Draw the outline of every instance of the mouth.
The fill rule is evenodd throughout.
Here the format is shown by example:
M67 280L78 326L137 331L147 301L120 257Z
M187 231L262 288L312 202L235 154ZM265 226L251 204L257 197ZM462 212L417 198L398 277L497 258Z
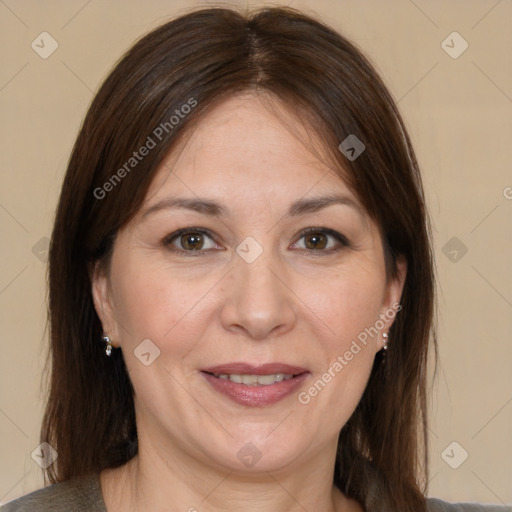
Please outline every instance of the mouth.
M217 374L213 373L212 375L217 378L231 381L239 384L243 384L249 386L256 386L261 385L265 386L274 384L282 381L292 379L298 375L279 373L266 375L236 374L229 374L223 373Z
M201 370L201 373L213 389L238 404L255 407L261 407L274 404L288 396L299 387L311 373L305 368L279 363L273 363L257 366L244 363L230 363Z

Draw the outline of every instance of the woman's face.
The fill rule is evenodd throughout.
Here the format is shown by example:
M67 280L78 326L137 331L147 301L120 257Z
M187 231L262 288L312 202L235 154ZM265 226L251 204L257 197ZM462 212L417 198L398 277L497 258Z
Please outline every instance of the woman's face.
M203 119L181 151L170 155L155 177L140 212L117 234L108 277L97 271L93 281L95 306L115 346L120 345L134 389L140 447L151 444L161 452L181 453L200 462L232 471L273 471L307 462L328 450L333 456L339 431L352 414L363 393L375 355L383 346L382 333L389 329L399 301L405 269L400 265L401 279L387 282L382 244L378 230L344 182L312 153L254 96L238 95L220 105Z

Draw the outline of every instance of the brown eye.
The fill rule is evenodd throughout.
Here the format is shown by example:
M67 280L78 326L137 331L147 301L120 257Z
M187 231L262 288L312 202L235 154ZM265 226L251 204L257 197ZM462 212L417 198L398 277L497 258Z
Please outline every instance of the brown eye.
M294 248L308 251L314 254L319 254L323 253L327 254L342 250L343 248L351 246L348 239L342 234L334 230L325 228L309 228L302 232L298 241L294 244Z
M201 250L204 243L203 235L199 233L193 232L181 235L180 239L183 249L188 250Z
M163 246L172 251L184 254L185 253L196 253L198 255L214 249L218 249L218 247L214 240L212 235L208 231L197 228L183 228L173 233L162 240Z
M328 241L326 235L322 233L313 233L305 236L305 244L306 248L311 249L324 249L327 245Z

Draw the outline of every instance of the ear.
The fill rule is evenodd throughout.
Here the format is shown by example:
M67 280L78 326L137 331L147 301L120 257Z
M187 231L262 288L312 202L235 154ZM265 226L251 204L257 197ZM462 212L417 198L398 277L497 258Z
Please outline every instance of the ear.
M96 312L102 324L103 332L111 338L113 346L118 346L119 336L119 332L117 322L115 321L114 308L111 291L109 277L99 261L95 263L90 272L93 301Z
M380 336L378 336L376 350L378 351L382 349L384 344L382 334L387 333L393 324L395 319L401 308L400 302L407 273L407 262L403 256L397 256L396 263L397 271L395 277L389 280L387 284L382 309L380 316L381 323L379 325Z

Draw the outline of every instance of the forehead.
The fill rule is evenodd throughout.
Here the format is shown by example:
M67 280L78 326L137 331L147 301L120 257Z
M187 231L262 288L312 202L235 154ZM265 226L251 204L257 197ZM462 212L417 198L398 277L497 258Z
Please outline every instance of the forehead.
M244 201L279 200L288 196L303 196L309 193L328 192L342 192L355 198L338 172L334 170L325 154L325 149L317 134L288 107L274 97L245 93L233 96L219 104L203 117L167 157L157 172L148 192L148 197L158 197L176 191L200 195L225 196L226 192L244 196Z

